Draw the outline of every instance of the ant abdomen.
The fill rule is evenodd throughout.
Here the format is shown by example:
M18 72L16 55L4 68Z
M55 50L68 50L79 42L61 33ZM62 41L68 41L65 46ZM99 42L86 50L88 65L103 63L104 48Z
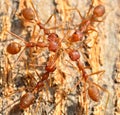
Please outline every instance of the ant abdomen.
M88 94L90 98L94 101L99 102L100 98L100 93L98 88L92 85L92 87L91 85L88 89Z
M94 8L93 15L96 17L100 17L104 15L105 11L105 7L103 5L99 5Z
M25 109L31 105L34 101L35 97L33 93L28 92L28 93L25 94L21 97L20 102L20 107L21 109Z
M32 9L30 8L26 8L22 10L22 14L25 19L28 20L34 20L35 19L35 15Z
M14 42L10 43L7 47L7 52L14 55L15 54L19 53L21 49L22 46L18 43L17 42Z

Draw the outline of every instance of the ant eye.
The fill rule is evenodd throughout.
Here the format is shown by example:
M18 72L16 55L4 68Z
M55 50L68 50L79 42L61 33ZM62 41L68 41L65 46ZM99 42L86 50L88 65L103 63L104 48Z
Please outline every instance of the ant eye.
M30 8L26 8L22 10L22 14L25 19L29 20L33 20L35 17L33 10Z
M99 5L95 7L93 12L93 16L94 15L98 17L100 17L104 15L105 11L105 7L103 5Z

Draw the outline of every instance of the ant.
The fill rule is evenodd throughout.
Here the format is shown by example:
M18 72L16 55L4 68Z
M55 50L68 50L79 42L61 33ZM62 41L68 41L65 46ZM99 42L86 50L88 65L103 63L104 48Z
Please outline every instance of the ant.
M85 17L82 16L79 10L75 8L73 9L65 9L68 10L76 10L81 18L82 20L82 21L79 25L78 23L79 29L75 30L75 32L71 35L73 36L69 37L69 40L72 42L82 41L84 36L88 34L89 34L90 31L95 31L97 33L96 39L97 38L98 34L97 30L95 30L93 24L96 22L103 22L99 20L98 19L98 18L103 16L105 12L105 7L102 5L97 5L93 10L93 12L90 16L91 8L92 10L94 0L92 0L92 3Z
M13 42L9 43L6 49L6 50L9 54L13 55L18 54L21 50L21 52L18 57L16 61L15 60L15 64L20 58L20 57L24 51L26 47L27 48L31 48L35 47L44 48L49 46L44 42L42 42L36 41L38 42L30 41L28 42L26 41L21 37L13 33L6 30L6 32L7 32L18 39L24 42L25 46L22 50L22 46L23 47L20 43L16 42Z
M20 13L25 20L30 22L34 23L39 26L39 28L43 30L45 34L45 35L49 35L50 33L50 29L56 29L57 27L46 28L45 25L50 21L53 16L55 17L55 23L56 21L56 16L53 14L51 15L45 23L46 24L42 24L39 19L39 17L32 2L31 0L29 1L32 7L33 8L27 7L27 4L25 0L24 1L23 3L25 8L22 9L21 13Z
M29 91L23 95L20 99L20 102L16 104L18 105L14 105L13 109L16 109L14 110L18 109L19 112L23 112L23 110L29 107L31 106L29 105L32 105L35 100L35 96L39 91L43 91L41 90L43 89L45 85L44 82L47 81L47 80L49 76L49 72L47 72L43 74L41 78L41 80L39 80L35 86L32 91ZM6 109L11 106L11 104L9 105L1 110L0 109L0 113L1 113ZM14 111L13 110L9 111L13 113ZM17 99L14 103L18 101Z
M75 49L69 51L69 56L71 60L76 62L77 64L77 68L78 66L79 71L82 71L82 78L78 81L73 89L73 91L75 87L78 86L82 79L83 81L84 79L85 84L84 85L84 91L88 90L88 94L90 98L91 99L96 102L99 102L101 97L100 94L100 90L101 90L107 93L108 94L105 106L105 110L106 110L109 99L109 92L105 89L97 84L93 82L89 79L90 76L101 73L103 74L105 71L104 70L93 73L92 73L89 75L86 73L84 65L83 65L79 59L80 58L80 54L79 54L78 50L73 50ZM87 82L89 86L88 85L88 89L86 89L86 84ZM85 101L86 99L86 91L85 93ZM87 111L87 106L86 109Z
M29 107L34 101L35 99L35 95L37 92L42 90L44 86L44 81L46 81L47 80L49 76L49 72L47 72L43 74L41 80L38 82L37 83L32 92L28 92L21 97L20 102L20 107L21 109L25 109Z

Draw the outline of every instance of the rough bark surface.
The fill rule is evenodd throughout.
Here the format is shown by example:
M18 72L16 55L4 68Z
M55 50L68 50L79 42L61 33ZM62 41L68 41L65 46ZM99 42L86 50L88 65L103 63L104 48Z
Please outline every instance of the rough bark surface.
M63 50L69 45L63 40L61 45L62 49L60 50L58 55L60 55L56 62L56 70L50 74L49 79L45 83L45 87L35 95L35 100L31 106L24 110L20 109L19 104L20 99L22 95L33 90L36 84L40 80L40 76L45 72L44 68L49 56L55 54L50 52L46 48L40 49L34 48L32 49L26 48L17 64L15 64L15 60L19 57L19 54L15 55L11 55L5 50L8 44L13 41L19 42L20 44L24 46L24 42L15 38L15 37L6 32L6 30L10 31L23 38L27 41L31 40L32 41L40 35L40 36L45 43L47 43L46 37L43 31L40 31L38 27L34 24L23 19L23 17L19 15L24 7L24 0L0 0L0 115L85 115L120 115L120 0L93 0L93 6L98 6L96 5L101 4L105 6L105 12L104 16L100 18L103 22L96 22L94 25L94 29L98 32L98 36L96 39L96 32L92 32L86 36L86 40L85 42L86 46L79 47L80 43L73 44L71 48L75 48L79 50L81 57L82 63L86 66L90 66L85 70L89 74L102 70L106 70L102 75L96 74L90 77L91 84L93 80L97 84L99 84L95 86L99 88L101 97L99 102L92 101L88 95L87 90L90 84L86 83L82 79L81 73L78 69L75 62L71 61L66 51ZM57 26L49 31L56 32L60 38L69 38L75 30L76 27L82 20L77 11L78 10L65 10L68 9L78 9L84 17L89 8L92 0L31 0L34 6L39 18L43 24L47 21L52 14L55 14L45 26L49 28ZM26 0L27 6L32 7L30 0ZM80 81L78 86L75 87L75 84ZM107 97L109 94L109 99L107 104ZM105 109L106 102L108 107ZM28 63L33 65L29 67Z

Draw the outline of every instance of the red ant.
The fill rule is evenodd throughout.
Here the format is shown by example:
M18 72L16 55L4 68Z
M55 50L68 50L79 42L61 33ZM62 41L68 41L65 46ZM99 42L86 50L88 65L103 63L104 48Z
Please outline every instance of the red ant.
M53 16L55 17L55 20L56 22L56 18L54 14L50 16L46 22L44 23L46 24L42 24L39 20L39 17L32 2L31 0L30 1L32 8L28 7L30 8L27 7L26 2L25 0L24 3L23 2L25 8L23 8L23 10L21 12L22 15L25 20L31 22L35 23L40 27L38 28L43 29L45 34L48 35L50 34L50 31L48 30L52 29L56 29L58 27L52 27L48 29L49 28L45 28L45 25L50 21ZM38 19L35 19L36 18Z
M99 71L91 74L89 75L86 73L84 65L80 62L79 57L80 59L80 55L78 51L76 50L70 50L69 52L69 56L72 61L76 61L77 63L77 67L78 67L81 72L82 70L82 78L76 83L75 88L78 84L79 86L79 84L81 81L83 79L85 83L84 86L85 84L85 89L84 90L86 91L86 83L88 83L89 84L88 89L88 94L91 99L96 102L99 102L100 100L100 96L101 98L100 93L99 89L100 89L105 92L108 93L107 102L106 100L105 109L106 110L109 99L109 92L108 91L97 84L93 82L89 79L89 77L96 74L103 73L106 71L102 70L104 71ZM85 94L85 100L86 98L86 93ZM87 106L86 109L87 111Z
M13 33L6 30L8 33L15 37L24 42L25 46L26 47L30 48L31 47L39 47L43 48L44 47L48 47L46 46L48 45L43 42L36 42L38 43L33 42L29 41L31 42L26 42L24 39ZM17 42L14 42L10 43L7 47L7 52L14 55L15 54L19 53L21 49L22 46L18 43Z
M30 2L32 6L32 8L28 8L26 4L26 1L24 1L24 5L25 7L21 12L21 13L24 18L25 19L31 22L31 21L35 21L35 22L39 27L39 28L44 30L45 35L48 35L48 39L49 43L48 47L49 51L51 51L56 52L56 51L60 45L60 41L57 34L53 33L50 33L51 28L52 29L56 29L58 27L54 27L47 29L44 27L51 19L54 15L55 19L55 26L56 24L56 16L54 14L50 16L48 20L47 20L45 24L43 24L39 21L39 17L37 13L31 0L30 1ZM36 15L37 21L35 18ZM57 26L60 27L62 26Z
M89 9L86 16L84 17L82 17L82 16L78 9L74 8L76 9L66 9L69 10L76 10L81 18L82 20L82 21L79 25L78 23L79 29L76 30L69 39L72 43L73 42L82 41L83 40L83 36L87 34L88 34L89 31L95 31L96 33L98 32L94 29L93 24L96 22L100 22L102 21L98 20L98 18L103 16L105 12L105 7L102 5L97 5L93 10L93 11L92 15L89 15L91 10L93 6L93 0L92 0L92 4Z
M37 91L41 91L45 85L44 86L44 82L48 79L49 75L49 72L47 72L43 74L40 81L38 82L37 83L35 87L33 89L31 93L30 91L24 94L20 99L20 103L16 105L20 107L18 107L19 110L23 110L29 107L31 106L29 105L32 105L35 99L35 94L39 92ZM9 104L8 106L0 111L0 113L10 106ZM17 99L16 101L18 101Z
M32 92L28 92L21 97L20 102L20 107L21 109L25 109L29 107L34 101L35 100L35 96L34 96L37 92L42 90L44 86L44 81L48 79L49 75L49 72L47 72L43 74L41 79L36 85L33 91Z
M18 53L21 51L21 53L19 55L16 61L15 60L15 65L16 63L20 58L20 57L25 49L26 48L40 47L41 48L48 47L48 45L46 43L37 41L38 42L33 42L31 41L27 42L22 38L15 34L6 30L8 33L20 40L24 42L25 46L23 49L22 48L22 45L20 43L16 42L12 42L9 44L8 45L6 49L8 53L14 55ZM22 51L20 50L22 49L23 50Z

